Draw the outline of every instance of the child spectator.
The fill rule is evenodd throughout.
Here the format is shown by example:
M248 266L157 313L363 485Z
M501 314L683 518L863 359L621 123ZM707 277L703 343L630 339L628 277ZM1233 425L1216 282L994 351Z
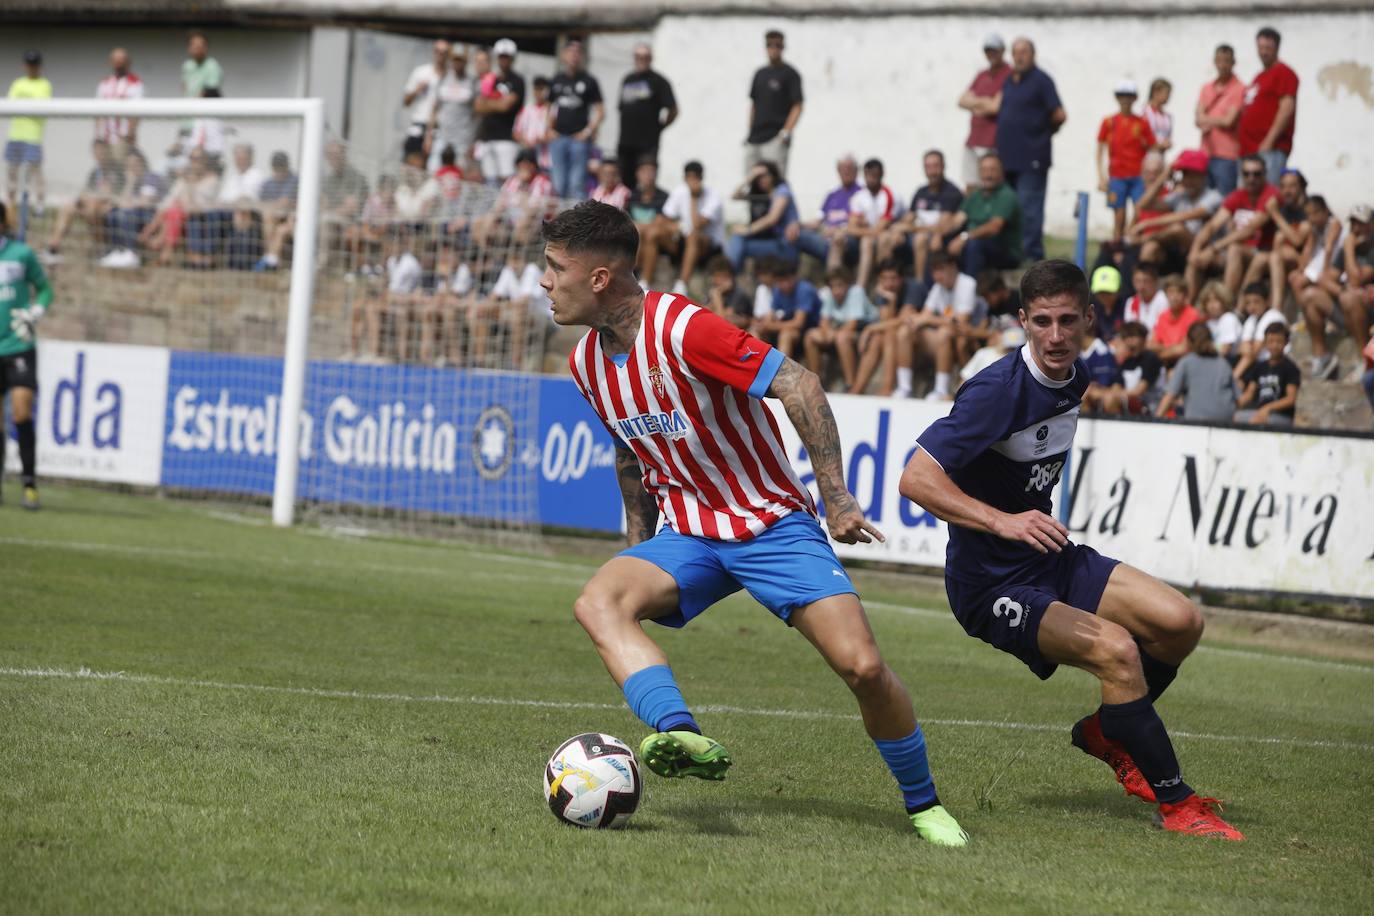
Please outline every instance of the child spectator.
M1187 333L1194 324L1204 321L1203 317L1187 300L1186 282L1181 275L1169 275L1162 284L1169 305L1158 317L1151 333L1149 347L1157 353L1166 366L1171 366L1191 350Z
M516 119L513 131L516 140L524 150L529 150L535 154L539 167L545 171L552 167L546 140L549 105L549 80L542 76L538 76L533 79L533 97L523 106Z
M387 283L382 312L392 317L394 338L398 358L404 362L409 358L410 321L424 273L421 263L412 250L412 235L403 230L395 235L391 253L385 264ZM374 357L380 355L380 333L381 321L377 319L372 330L371 340Z
M804 344L808 368L822 378L822 356L825 351L833 350L839 361L846 391L852 387L856 377L858 357L857 344L858 336L866 325L876 318L876 310L848 268L841 266L830 271L827 275L825 287L820 290L820 318L818 324L805 333Z
M1138 263L1132 273L1132 281L1136 292L1126 303L1123 314L1124 320L1128 322L1138 322L1146 328L1147 335L1152 331L1159 317L1168 307L1168 299L1159 285L1159 271L1154 265L1146 263Z
M820 313L820 298L816 289L809 281L798 279L795 261L775 259L771 267L771 312L768 316L754 321L753 334L772 344L786 357L792 358L806 330L815 325Z
M1267 308L1269 290L1266 284L1261 282L1249 284L1244 290L1241 299L1241 313L1246 316L1243 323L1239 348L1239 358L1234 372L1239 379L1255 362L1262 360L1261 352L1267 327L1275 323L1287 326L1287 322L1282 312Z
M1289 427L1293 425L1298 391L1301 381L1301 371L1283 354L1289 339L1288 327L1281 322L1273 322L1265 327L1263 338L1264 354L1243 375L1244 390L1238 402L1240 409L1235 415L1235 422Z
M737 327L747 330L750 325L753 317L753 301L747 292L738 286L735 273L728 259L723 256L715 256L707 265L709 288L707 304L711 311Z
M373 254L379 247L396 218L395 196L397 181L394 175L383 175L379 179L375 190L367 199L363 207L361 221L346 228L345 239L350 251L350 268L361 263L361 272L364 277L381 273L380 268L373 263Z
M1112 347L1089 328L1085 328L1082 337L1082 358L1088 370L1089 384L1082 398L1083 412L1087 414L1098 413L1118 415L1125 411L1127 400L1123 383L1122 368Z
M590 196L592 200L625 210L630 197L630 188L621 182L621 172L619 164L616 160L608 158L601 162L598 172L598 183Z
M1206 323L1200 322L1188 328L1186 341L1188 352L1177 363L1166 384L1166 392L1155 414L1162 418L1169 417L1173 409L1181 402L1184 419L1207 422L1224 422L1230 420L1235 412L1236 396L1231 367L1218 352Z
M926 300L924 313L916 318L916 325L933 330L935 337L933 344L936 366L934 388L927 396L927 400L948 400L952 398L953 371L956 364L966 362L974 350L988 339L989 333L986 327L986 303L978 300L976 279L959 271L957 262L945 252L937 252L931 255L929 263L933 282Z
M1163 109L1171 97L1172 86L1170 82L1163 78L1156 78L1151 82L1148 99L1142 113L1155 138L1157 148L1162 151L1170 150L1172 143L1173 117Z
M463 173L457 164L457 153L452 146L446 146L440 153L440 167L434 171L433 177L437 181L444 196L451 199L457 197L459 190L459 184L464 178Z
M1163 366L1157 355L1145 346L1148 332L1143 324L1133 321L1125 323L1113 344L1121 370L1127 410L1133 414L1151 414L1160 397L1159 385L1163 374Z
M896 350L899 332L924 306L928 289L925 283L903 277L897 262L888 259L878 266L877 279L871 295L878 317L861 331L858 345L861 358L855 381L850 390L851 394L865 394L881 360L885 369L878 393L883 397L893 394L898 384L897 378L899 370ZM909 362L905 370L905 398L911 394L911 370Z
M1241 319L1235 312L1230 292L1222 282L1214 280L1203 286L1198 299L1200 310L1207 320L1209 330L1218 353L1232 364L1239 358L1239 348L1243 327Z
M1109 342L1118 334L1125 319L1119 300L1121 276L1119 269L1109 265L1103 265L1093 271L1091 279L1091 288L1094 324L1093 329L1096 336L1105 342Z
M1120 112L1103 120L1098 133L1097 164L1100 190L1107 194L1108 205L1114 212L1113 243L1119 243L1124 235L1127 202L1134 204L1139 201L1145 190L1141 169L1145 156L1156 144L1156 139L1147 121L1131 112L1138 94L1135 84L1130 81L1119 81L1114 89Z

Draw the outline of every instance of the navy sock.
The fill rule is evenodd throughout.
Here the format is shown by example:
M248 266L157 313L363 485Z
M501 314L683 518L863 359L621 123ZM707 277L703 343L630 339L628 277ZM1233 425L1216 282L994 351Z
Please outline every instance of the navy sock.
M1178 667L1161 661L1148 654L1144 649L1140 647L1139 656L1151 701L1157 701L1177 676Z
M33 486L35 482L35 451L36 440L34 420L30 419L23 422L15 423L18 439L19 453L21 464L22 481L24 486Z
M914 732L904 738L893 740L873 739L877 749L896 779L902 792L908 813L916 813L938 805L939 801L929 769L923 732L918 724Z
M700 733L700 729L691 714L668 666L656 665L638 671L627 678L622 689L628 705L639 719L656 731L687 730Z
M1104 736L1123 745L1153 789L1160 803L1175 803L1191 795L1193 790L1182 780L1179 764L1164 725L1154 709L1150 697L1146 695L1130 702L1119 704L1103 704L1100 708L1101 729Z

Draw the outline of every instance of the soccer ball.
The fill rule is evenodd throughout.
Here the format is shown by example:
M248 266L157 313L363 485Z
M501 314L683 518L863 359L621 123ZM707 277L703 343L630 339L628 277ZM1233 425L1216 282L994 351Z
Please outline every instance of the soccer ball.
M642 795L642 783L637 763L632 750L617 738L601 733L587 733L570 738L558 747L547 763L544 774L545 796L554 815L565 823L580 827L595 828L623 827L636 809Z

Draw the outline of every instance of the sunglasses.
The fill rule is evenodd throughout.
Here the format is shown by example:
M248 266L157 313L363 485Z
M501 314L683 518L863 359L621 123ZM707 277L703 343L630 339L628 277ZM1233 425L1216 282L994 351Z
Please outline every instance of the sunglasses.
M1242 176L1248 178L1264 177L1266 173L1263 171L1242 170Z
M784 46L784 44L780 42L766 42L766 48L773 48L782 49Z

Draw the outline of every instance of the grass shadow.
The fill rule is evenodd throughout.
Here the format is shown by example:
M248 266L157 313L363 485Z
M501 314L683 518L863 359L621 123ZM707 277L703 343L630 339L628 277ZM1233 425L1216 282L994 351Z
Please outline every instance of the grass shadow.
M753 832L736 823L740 816L785 817L818 817L863 827L881 827L890 823L894 829L911 830L905 817L898 817L893 808L881 808L837 800L823 799L800 799L763 796L723 799L699 799L655 807L655 813L690 825L696 832L722 836L753 836Z
M1121 819L1138 820L1143 814L1148 815L1154 808L1134 798L1107 790L1093 789L1071 794L1056 794L1044 793L1027 797L1024 802L1037 807L1062 812L1069 812L1085 815L1105 815Z

